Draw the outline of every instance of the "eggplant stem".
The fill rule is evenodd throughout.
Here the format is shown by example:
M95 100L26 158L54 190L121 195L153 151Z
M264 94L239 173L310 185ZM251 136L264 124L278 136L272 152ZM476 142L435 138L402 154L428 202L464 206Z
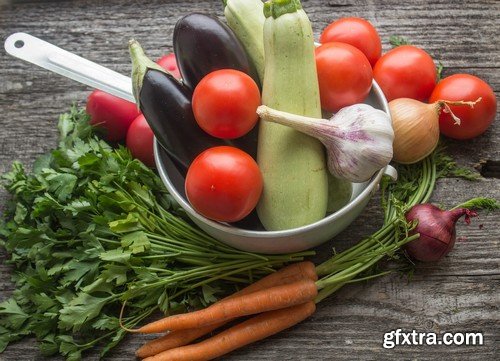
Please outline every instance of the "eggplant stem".
M134 98L135 98L138 109L140 109L140 94L143 82L144 77L149 69L153 69L164 73L168 73L164 69L154 62L147 57L138 41L132 38L129 42L129 50L132 62L132 81Z

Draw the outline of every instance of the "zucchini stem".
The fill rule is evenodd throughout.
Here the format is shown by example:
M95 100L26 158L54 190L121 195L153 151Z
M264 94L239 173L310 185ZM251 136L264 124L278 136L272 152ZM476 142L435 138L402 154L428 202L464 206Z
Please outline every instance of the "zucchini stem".
M266 18L271 16L276 19L285 14L289 13L293 13L303 8L299 0L269 0L264 5L264 14Z

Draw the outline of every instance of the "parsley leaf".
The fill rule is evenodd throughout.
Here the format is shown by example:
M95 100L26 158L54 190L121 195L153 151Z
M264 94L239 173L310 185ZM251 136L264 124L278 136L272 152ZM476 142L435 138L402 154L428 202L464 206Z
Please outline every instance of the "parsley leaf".
M8 261L14 268L13 279L16 287L12 297L0 303L0 353L12 342L28 335L33 335L38 339L42 355L62 354L67 360L81 360L85 351L99 345L103 356L123 339L126 332L119 327L118 316L123 301L127 299L127 313L122 321L127 327L132 328L154 311L173 312L206 305L234 289L235 279L245 283L287 262L299 260L312 253L263 257L235 250L220 243L192 225L180 207L167 192L157 174L136 159L123 147L113 148L95 136L85 111L74 106L68 113L61 115L59 122L60 137L58 147L35 161L32 172L28 174L22 164L14 161L11 171L0 177L0 182L12 196L0 220L0 246L8 252Z
M14 328L20 328L23 324L29 317L19 306L15 300L11 298L1 303L0 304L0 314L5 316L0 319L0 323L4 325L8 324L13 325Z
M59 311L60 315L59 320L59 327L62 329L71 329L75 332L80 330L83 324L99 315L100 311L109 300L109 297L103 298L95 297L81 291L78 296L70 301L64 308Z

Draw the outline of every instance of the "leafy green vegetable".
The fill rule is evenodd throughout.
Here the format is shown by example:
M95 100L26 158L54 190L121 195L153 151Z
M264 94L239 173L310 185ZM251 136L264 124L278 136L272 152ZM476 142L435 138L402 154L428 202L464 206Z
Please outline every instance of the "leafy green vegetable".
M442 78L442 73L444 69L444 66L439 60L438 65L436 70L437 74L437 78L436 81L439 82Z
M485 210L492 211L500 209L500 204L497 200L483 197L478 197L469 200L454 207L452 209L462 208L471 209L481 209Z
M408 41L405 37L392 35L389 39L389 43L391 44L393 48L404 45L412 45L410 41Z
M437 178L448 177L455 177L465 179L471 181L476 181L481 178L480 173L474 171L468 168L462 167L457 164L452 158L445 153L447 145L442 138L436 150L437 174Z
M9 254L9 262L15 269L13 279L17 287L11 298L0 303L0 353L11 342L28 335L37 336L43 355L61 354L69 360L81 360L83 351L102 344L101 357L126 335L117 322L122 303L127 299L125 326L132 327L156 310L173 313L205 305L234 290L234 286L251 282L287 262L299 260L312 252L278 256L265 256L235 250L215 240L192 225L177 204L166 191L158 176L130 155L124 147L114 149L94 135L84 111L73 107L70 112L61 116L59 121L60 139L58 148L38 159L31 174L27 174L20 163L14 163L11 171L2 177L2 183L13 196L0 223L0 244Z

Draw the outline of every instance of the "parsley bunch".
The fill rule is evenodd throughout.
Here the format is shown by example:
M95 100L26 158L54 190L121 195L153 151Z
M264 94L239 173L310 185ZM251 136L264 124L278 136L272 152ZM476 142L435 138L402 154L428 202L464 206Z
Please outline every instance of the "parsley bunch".
M156 310L171 313L205 305L234 290L235 285L249 283L287 262L300 260L311 252L274 256L265 256L236 250L217 241L195 227L185 218L182 210L169 195L157 175L137 160L123 147L113 148L95 136L84 111L73 107L70 112L61 116L58 125L61 135L58 148L35 161L32 173L28 175L20 163L14 163L11 172L2 177L3 185L13 196L0 223L0 245L6 250L15 271L12 278L16 288L11 298L0 304L0 353L11 342L28 335L36 335L43 355L63 354L68 360L81 360L83 350L102 345L101 357L126 335L119 325L118 316L122 303L127 300L125 327L133 327Z

